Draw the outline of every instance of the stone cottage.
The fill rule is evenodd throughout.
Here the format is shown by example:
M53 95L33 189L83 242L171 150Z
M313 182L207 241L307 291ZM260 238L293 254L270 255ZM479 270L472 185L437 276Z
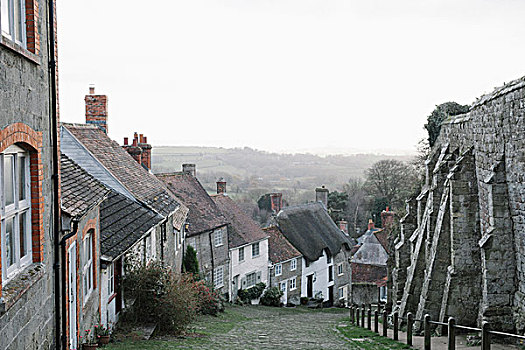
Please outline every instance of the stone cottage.
M268 285L268 236L251 217L242 211L226 193L226 182L222 180L217 182L217 194L212 196L212 198L228 222L228 244L230 264L229 269L229 289L230 301L234 301L237 295L238 289L246 289L252 287L257 283L261 282Z
M350 300L350 293L351 273L349 261L351 248L356 244L352 239L340 230L330 217L326 209L326 201L283 208L276 217L279 229L290 243L300 252L303 257L301 261L301 297L321 298L329 304L344 305ZM327 191L318 191L324 195ZM342 273L338 272L340 268Z
M148 257L160 260L164 265L179 271L182 264L182 241L184 237L184 225L188 210L173 193L168 190L162 181L157 178L124 148L107 136L107 97L103 95L96 95L92 86L90 92L86 97L86 124L62 124L61 131L61 144L63 153L78 164L106 186L134 201L142 203L161 216L163 220L158 223L146 239L147 243L145 247Z
M189 209L187 221L186 239L184 247L191 246L196 249L200 273L220 291L227 296L229 292L229 268L230 262L228 244L228 226L229 222L196 177L196 169L195 164L184 164L182 172L158 174L155 175L165 183L169 190L182 200Z
M279 288L283 293L281 300L284 305L300 305L302 277L302 262L303 258L301 254L284 236L277 226L270 226L263 229L268 236L269 246L269 286Z
M525 160L523 151L525 147L525 78L519 78L474 101L467 113L449 118L442 123L440 134L426 162L426 181L419 195L407 201L407 215L402 219L400 236L395 243L395 267L393 273L393 297L401 314L412 312L419 318L428 313L434 320L446 321L449 316L455 317L458 324L476 326L487 320L492 329L523 332L525 328L525 238Z
M100 322L99 312L101 305L100 261L101 257L100 243L100 205L110 191L66 156L62 154L61 159L61 190L62 222L70 222L64 244L61 248L61 253L67 266L64 272L66 287L61 291L63 299L68 301L64 316L65 327L62 331L67 335L68 349L75 349L79 346L78 341L79 335L83 335L83 330L91 329Z
M385 248L381 242L382 239L380 235L384 233L383 229L375 228L374 223L370 220L368 226L368 230L361 236L357 239L358 243L354 248L351 260L352 278L352 304L368 304L381 302L386 302L387 293L385 282L387 278L387 264L388 254Z
M57 79L55 42L54 2L42 0L27 1L19 7L20 11L15 17L15 6L5 6L6 2L2 0L0 18L2 30L0 37L0 157L0 185L3 190L0 204L0 349L54 349L61 344L62 335L59 330L61 322L61 300L59 291L61 287L60 270L52 267L61 266L58 246L60 242L59 191L58 187L60 154L58 146Z

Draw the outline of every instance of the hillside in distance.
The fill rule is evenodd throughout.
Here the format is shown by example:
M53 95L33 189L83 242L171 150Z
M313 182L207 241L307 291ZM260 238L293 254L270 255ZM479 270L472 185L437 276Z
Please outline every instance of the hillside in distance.
M402 161L409 161L411 156L391 156L376 154L366 154L319 156L310 154L279 154L256 150L246 147L233 149L210 147L163 146L152 148L152 169L154 173L180 171L183 163L196 163L197 176L205 188L211 193L215 192L216 182L220 177L227 181L227 192L236 200L242 202L254 202L263 194L271 192L282 192L284 198L290 205L299 204L314 200L315 196L314 189L324 184L330 191L341 190L343 184L351 178L363 177L364 171L376 162L385 159L394 159Z

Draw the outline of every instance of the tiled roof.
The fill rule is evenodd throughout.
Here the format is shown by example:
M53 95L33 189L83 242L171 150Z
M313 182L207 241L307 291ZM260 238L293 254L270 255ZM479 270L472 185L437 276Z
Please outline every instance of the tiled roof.
M378 231L374 232L374 234L385 250L388 254L389 249L388 246L388 232L385 230L380 230L382 231Z
M175 196L170 193L162 182L136 162L118 143L112 140L102 131L97 127L92 125L78 124L65 124L64 122L63 126L119 181L135 198L151 207L160 214L166 217L176 209L180 204Z
M265 233L269 235L269 258L272 263L277 263L285 261L291 259L295 257L300 257L301 253L287 240L281 232L277 226L271 226L263 229Z
M323 250L327 249L334 257L345 243L349 249L355 244L354 240L344 234L333 221L328 214L322 203L317 202L303 205L287 207L283 208L277 216L278 225L281 231L288 240L310 261L316 261L323 254Z
M87 211L101 202L109 192L107 188L73 161L65 155L61 153L61 206L62 210L71 216L76 217L84 215Z
M189 209L187 222L189 225L186 235L190 236L217 228L228 224L228 220L223 215L220 210L212 199L208 194L196 177L188 173L177 172L173 173L156 174L157 177L166 184L167 188L177 196Z
M146 206L130 199L115 191L111 191L107 199L102 202L100 215L101 243L101 251L102 255L115 259L131 247L147 233L152 228L163 220L164 218Z
M255 221L241 210L229 196L222 194L214 195L211 197L215 202L225 217L230 223L228 231L228 238L229 248L233 248L261 240L267 238L268 236L259 226Z

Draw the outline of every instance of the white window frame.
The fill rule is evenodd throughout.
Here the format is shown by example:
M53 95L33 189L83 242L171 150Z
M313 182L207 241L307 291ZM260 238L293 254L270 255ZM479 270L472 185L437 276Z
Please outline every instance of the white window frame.
M222 246L223 244L223 234L222 229L218 229L214 231L214 245L215 247Z
M83 268L83 280L82 284L83 294L83 305L85 305L90 296L93 291L93 278L94 280L93 271L93 237L92 233L87 233L83 240L82 248Z
M337 265L338 271L338 276L340 276L344 274L343 265L343 263L341 263Z
M279 276L282 275L282 265L280 264L276 264L275 267L275 276Z
M295 290L297 288L297 284L296 277L289 279L290 285L290 291L293 290Z
M243 262L245 260L245 256L244 247L240 247L239 249L238 258L239 262Z
M257 283L257 273L255 272L253 272L246 275L246 288L249 288L255 286ZM253 276L253 284L250 283L251 276Z
M107 269L108 277L108 296L110 297L115 293L114 282L114 264L112 263L110 264L109 264Z
M2 264L1 274L4 285L26 267L33 263L32 256L32 238L31 215L31 178L29 162L30 162L30 154L19 146L14 145L9 147L2 153L0 153L0 224L1 228L0 235L0 257ZM13 166L11 176L13 180L13 203L6 206L5 189L6 183L4 174L4 158L11 157ZM12 220L12 230L10 239L13 243L14 251L12 264L8 267L7 258L8 249L7 244L7 221ZM23 168L25 183L21 185L20 170ZM25 255L21 257L21 242L25 248ZM20 232L22 221L23 220L23 228L25 232L22 236ZM25 197L20 198L20 190L24 191Z
M290 270L293 271L297 269L297 259L295 258L291 260L290 265Z
M287 282L285 281L281 282L279 284L279 290L284 293L285 291L286 293L287 287Z
M345 295L344 291L344 287L340 287L338 290L338 293L339 299L346 299L344 293Z
M215 288L219 288L224 286L224 267L222 266L220 266L214 269L213 277L214 285Z
M258 242L252 244L252 258L257 257L260 255L260 243Z
M25 48L27 40L26 37L26 23L25 4L25 0L0 0L0 35L8 39ZM20 11L18 21L16 20L15 15L15 4L18 4L20 7ZM16 24L20 24L20 38L15 38L16 27L15 29ZM9 33L5 32L3 28L6 22L9 29Z

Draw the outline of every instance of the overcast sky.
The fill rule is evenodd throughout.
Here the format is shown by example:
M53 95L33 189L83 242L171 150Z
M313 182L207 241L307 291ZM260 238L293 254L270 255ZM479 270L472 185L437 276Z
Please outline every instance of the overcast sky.
M272 151L316 149L387 151L391 153L414 149L419 139L425 137L423 123L436 105L448 101L470 104L479 96L506 82L525 75L525 1L515 0L360 0L168 0L164 1L108 0L58 0L60 99L61 120L67 122L84 122L84 98L90 84L95 84L97 93L109 95L109 135L121 143L124 136L131 136L134 131L145 134L153 145L185 145L235 147L249 147Z

